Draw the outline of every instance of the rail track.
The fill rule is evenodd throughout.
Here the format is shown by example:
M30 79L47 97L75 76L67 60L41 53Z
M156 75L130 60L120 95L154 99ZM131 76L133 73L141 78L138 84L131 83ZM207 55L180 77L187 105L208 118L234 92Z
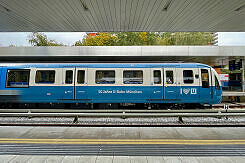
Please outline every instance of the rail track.
M188 110L123 110L125 109L117 110L100 110L96 109L92 110L81 110L59 109L0 109L0 125L4 126L8 125L29 126L189 126L187 127L194 126L245 126L245 109L210 109L194 110L190 109Z

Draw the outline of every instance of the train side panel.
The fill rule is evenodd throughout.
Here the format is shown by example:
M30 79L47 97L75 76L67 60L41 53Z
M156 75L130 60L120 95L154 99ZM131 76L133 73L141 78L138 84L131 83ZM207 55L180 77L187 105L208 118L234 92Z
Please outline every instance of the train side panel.
M90 66L84 67L75 66L67 68L67 66L63 64L63 65L45 67L40 65L37 66L33 65L30 67L26 66L22 67L10 67L0 68L1 82L0 90L18 91L20 95L19 101L25 103L191 103L210 104L221 103L221 98L222 90L217 73L211 68L207 66L199 64L195 64L189 67L184 64L165 64L155 67L149 65L144 68L135 66L131 67L123 67L119 68L113 67L110 68L101 66L100 68ZM6 83L7 72L21 76L22 81ZM22 76L30 72L30 76L28 80L28 85L26 85L27 78ZM9 84L14 87L7 87L6 84ZM16 69L16 72L11 72L12 69Z

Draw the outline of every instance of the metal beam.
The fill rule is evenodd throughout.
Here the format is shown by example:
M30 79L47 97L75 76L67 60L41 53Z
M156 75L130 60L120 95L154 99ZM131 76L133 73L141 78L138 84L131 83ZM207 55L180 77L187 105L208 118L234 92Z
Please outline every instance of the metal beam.
M245 55L245 46L87 46L82 46L80 47L0 47L0 62L17 62L15 61L24 62L87 62L123 62L165 62L163 61L172 62L196 62L205 63L210 65L214 64L221 65L227 65L229 58L233 58L238 57L239 59L243 59Z

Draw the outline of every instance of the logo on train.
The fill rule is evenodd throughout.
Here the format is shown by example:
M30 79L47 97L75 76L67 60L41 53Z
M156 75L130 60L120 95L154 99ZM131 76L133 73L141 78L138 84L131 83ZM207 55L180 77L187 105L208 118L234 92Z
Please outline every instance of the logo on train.
M182 88L184 89L181 88L180 92L182 95L182 92L187 95L187 93L188 95L190 91L190 94L197 94L197 92L196 88L190 88L192 89L188 88Z

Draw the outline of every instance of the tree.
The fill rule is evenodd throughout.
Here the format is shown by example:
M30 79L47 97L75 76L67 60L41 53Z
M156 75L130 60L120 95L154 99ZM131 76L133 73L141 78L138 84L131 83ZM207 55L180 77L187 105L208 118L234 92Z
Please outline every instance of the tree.
M48 40L47 36L45 34L41 33L33 32L35 33L31 33L33 34L29 36L29 43L34 46L64 46L64 45L53 40Z
M84 38L82 42L80 41L78 41L73 45L78 46L115 46L117 38L116 36L110 33L98 33L98 35L92 36L88 35Z
M159 45L211 45L211 43L213 40L214 39L211 33L209 32L179 32L171 33L167 32L161 34L159 39L158 41Z
M99 33L96 35L90 36L92 35L88 35L81 41L77 41L74 46L134 46L155 45L211 45L212 40L213 42L213 37L211 33L207 32L177 32L173 33L167 32L162 33L154 32L121 32L117 33Z
M153 32L118 32L120 33L116 33L116 35L118 39L116 45L120 46L124 46L143 45L156 45L156 41L158 36L158 34Z

